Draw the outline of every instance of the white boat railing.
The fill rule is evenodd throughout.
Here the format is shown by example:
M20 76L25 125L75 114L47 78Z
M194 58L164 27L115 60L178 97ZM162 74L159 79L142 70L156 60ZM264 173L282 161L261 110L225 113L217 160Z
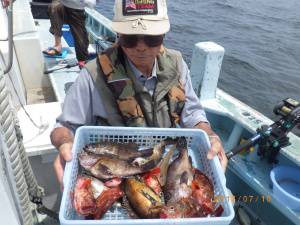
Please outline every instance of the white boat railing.
M7 34L8 46L8 55L9 53L7 65L5 65L5 67L3 71L3 74L7 74L10 70L12 68L13 56L13 25L12 27L13 21L13 1L10 1L7 9L7 13L8 25L7 24L8 30ZM3 59L3 56L2 57Z
M200 42L195 44L193 52L191 67L190 72L191 78L193 82L193 85L195 92L200 99L202 101L216 98L216 91L222 63L225 51L223 47L213 42Z

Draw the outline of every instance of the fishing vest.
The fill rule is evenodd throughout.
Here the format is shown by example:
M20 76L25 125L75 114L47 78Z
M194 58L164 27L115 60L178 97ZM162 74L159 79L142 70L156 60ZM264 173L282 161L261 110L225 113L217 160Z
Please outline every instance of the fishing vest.
M92 61L85 66L90 74L94 82L101 99L104 101L104 106L109 118L97 118L98 125L122 126L137 127L175 127L179 122L181 113L183 109L185 101L185 95L184 88L179 79L182 71L182 57L179 52L162 47L157 59L157 77L156 86L152 97L148 91L137 79L133 72L120 47L115 46L98 55L96 59L96 63Z

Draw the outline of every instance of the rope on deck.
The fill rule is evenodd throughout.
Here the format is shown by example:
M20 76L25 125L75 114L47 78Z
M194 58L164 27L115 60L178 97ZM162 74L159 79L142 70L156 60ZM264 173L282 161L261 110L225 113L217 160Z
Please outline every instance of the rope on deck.
M5 81L4 76L0 76L0 130L2 130L5 144L7 148L7 153L4 148L1 156L5 158L7 170L10 175L8 179L13 189L14 193L12 193L16 198L16 202L18 206L19 216L22 224L27 225L32 225L34 220L32 214L32 204L30 200L30 196L37 196L42 197L44 193L42 188L38 186L37 182L28 159L26 155L25 149L22 141L22 137L20 129L18 125L17 118L10 101L8 92Z

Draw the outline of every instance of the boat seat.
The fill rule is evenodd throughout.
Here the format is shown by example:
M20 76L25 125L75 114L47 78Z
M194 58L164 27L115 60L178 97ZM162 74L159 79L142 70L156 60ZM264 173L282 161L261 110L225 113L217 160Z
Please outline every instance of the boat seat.
M65 69L60 71L56 71L52 73L49 74L50 81L52 85L57 101L61 103L62 104L64 100L66 94L69 89L76 79L78 75L79 71L79 69L76 69L75 71L71 68L69 69Z
M36 127L30 120L23 109L21 107L17 113L17 114L23 136L23 142L28 156L44 155L45 154L52 153L56 151L54 147L50 141L50 134L56 122L56 118L60 115L61 111L61 106L60 102L51 102L49 103L35 104L31 105L27 105L24 107L33 120L39 127Z

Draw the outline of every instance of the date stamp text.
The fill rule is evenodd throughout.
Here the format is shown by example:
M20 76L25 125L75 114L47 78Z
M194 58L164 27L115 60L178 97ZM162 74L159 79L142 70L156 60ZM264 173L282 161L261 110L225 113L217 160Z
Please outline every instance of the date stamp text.
M215 195L213 199L212 200L213 202L218 203L231 202L233 203L237 201L237 202L250 203L262 203L262 204L271 202L271 196L269 195L231 195L227 196L221 195Z

